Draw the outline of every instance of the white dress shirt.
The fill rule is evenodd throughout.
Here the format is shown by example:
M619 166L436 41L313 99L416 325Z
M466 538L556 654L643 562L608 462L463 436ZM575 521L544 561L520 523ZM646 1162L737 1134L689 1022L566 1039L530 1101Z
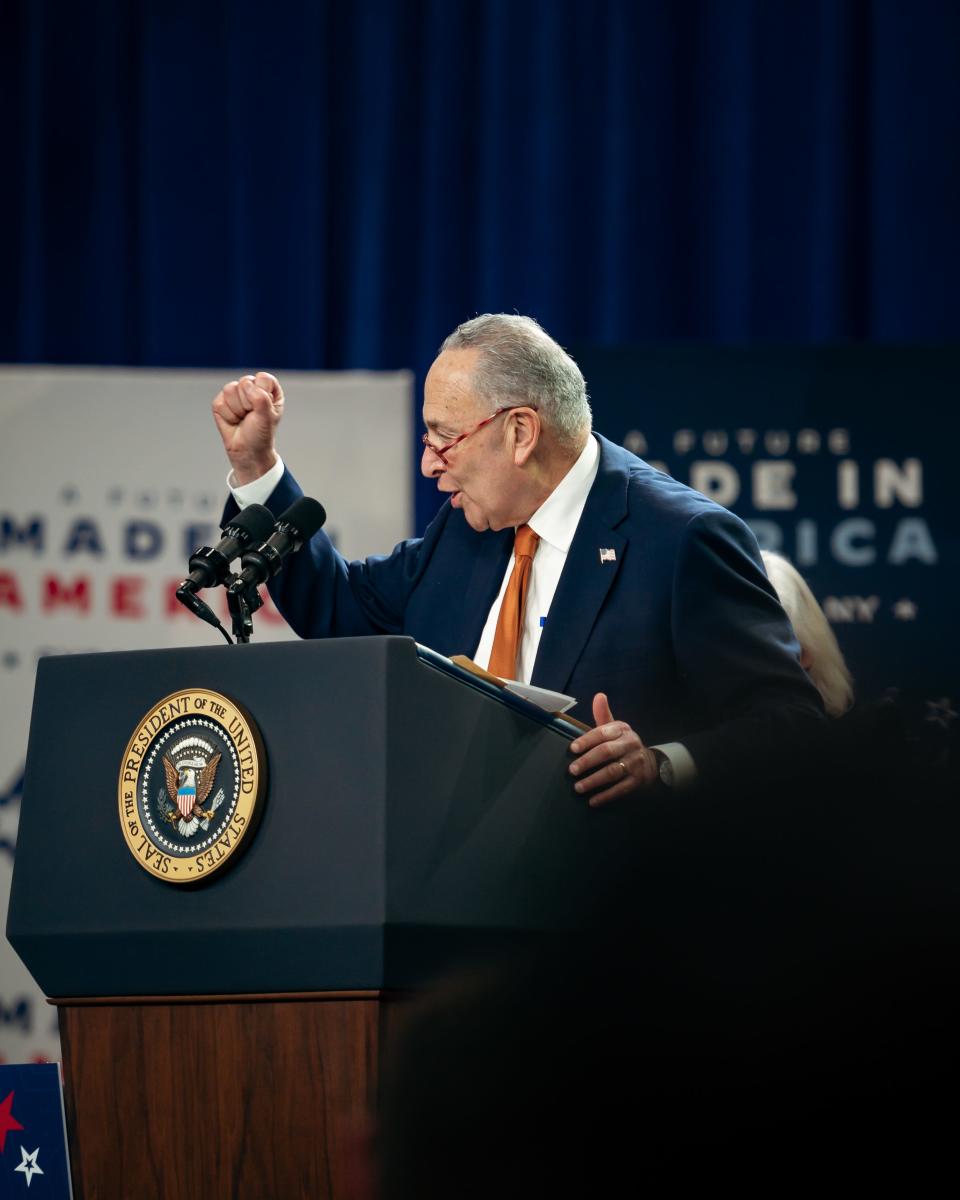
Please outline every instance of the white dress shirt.
M533 558L524 611L524 623L518 655L516 678L523 683L530 682L542 632L574 535L599 467L599 444L591 435L579 457L555 489L526 523L541 538ZM502 601L515 564L512 556L508 563L498 595L490 610L473 658L483 669L488 667Z
M266 473L246 485L237 485L233 471L228 472L227 484L236 502L241 509L253 504L265 504L267 500L282 478L285 468L283 461L278 454L276 464Z

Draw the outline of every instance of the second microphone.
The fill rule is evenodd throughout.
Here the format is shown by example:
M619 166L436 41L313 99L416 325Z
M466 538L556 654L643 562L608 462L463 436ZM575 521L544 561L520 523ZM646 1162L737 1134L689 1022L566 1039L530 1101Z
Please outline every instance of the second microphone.
M241 558L242 570L229 586L229 592L240 592L260 585L278 573L286 557L300 549L324 524L326 515L323 505L310 497L301 497L277 519L273 534L258 549L245 552Z

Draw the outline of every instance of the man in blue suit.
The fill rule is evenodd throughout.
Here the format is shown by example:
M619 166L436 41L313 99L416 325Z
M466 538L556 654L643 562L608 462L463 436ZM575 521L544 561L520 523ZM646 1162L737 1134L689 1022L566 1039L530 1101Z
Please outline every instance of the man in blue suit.
M444 342L425 382L422 470L449 498L422 538L402 542L391 555L347 563L322 532L271 584L273 599L294 630L304 638L404 633L446 655L465 653L485 667L496 661L499 673L592 701L593 729L572 743L574 785L594 806L653 785L734 780L781 738L822 713L818 696L799 664L797 642L764 572L754 536L736 516L593 432L585 382L575 362L531 318L488 313L463 324ZM284 394L275 377L264 373L228 383L213 402L214 416L232 466L231 487L236 504L262 502L279 514L302 493L276 452L276 431L283 414ZM503 627L517 596L514 570L526 576L514 642L504 650Z

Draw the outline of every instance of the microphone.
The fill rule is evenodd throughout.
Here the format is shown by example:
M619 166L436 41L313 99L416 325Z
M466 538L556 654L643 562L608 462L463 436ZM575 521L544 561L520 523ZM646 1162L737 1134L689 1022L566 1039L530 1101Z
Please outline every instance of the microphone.
M274 531L264 544L255 550L247 551L242 558L242 571L229 583L228 592L233 593L242 592L251 587L257 587L279 572L283 561L288 555L295 552L321 528L326 519L325 511L320 503L308 497L301 497L278 518Z
M178 586L177 595L184 602L184 597L203 589L223 583L229 574L230 563L249 547L258 545L268 536L273 527L274 515L263 505L254 504L242 509L223 530L223 537L215 547L202 547L193 553L189 561L190 575Z

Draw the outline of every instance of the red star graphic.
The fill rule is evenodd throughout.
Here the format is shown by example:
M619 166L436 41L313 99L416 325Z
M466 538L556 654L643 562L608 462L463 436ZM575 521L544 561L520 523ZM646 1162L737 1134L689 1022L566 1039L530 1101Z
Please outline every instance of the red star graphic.
M4 1151L6 1136L9 1131L20 1130L24 1128L12 1115L11 1110L15 1092L11 1091L0 1104L0 1154Z

